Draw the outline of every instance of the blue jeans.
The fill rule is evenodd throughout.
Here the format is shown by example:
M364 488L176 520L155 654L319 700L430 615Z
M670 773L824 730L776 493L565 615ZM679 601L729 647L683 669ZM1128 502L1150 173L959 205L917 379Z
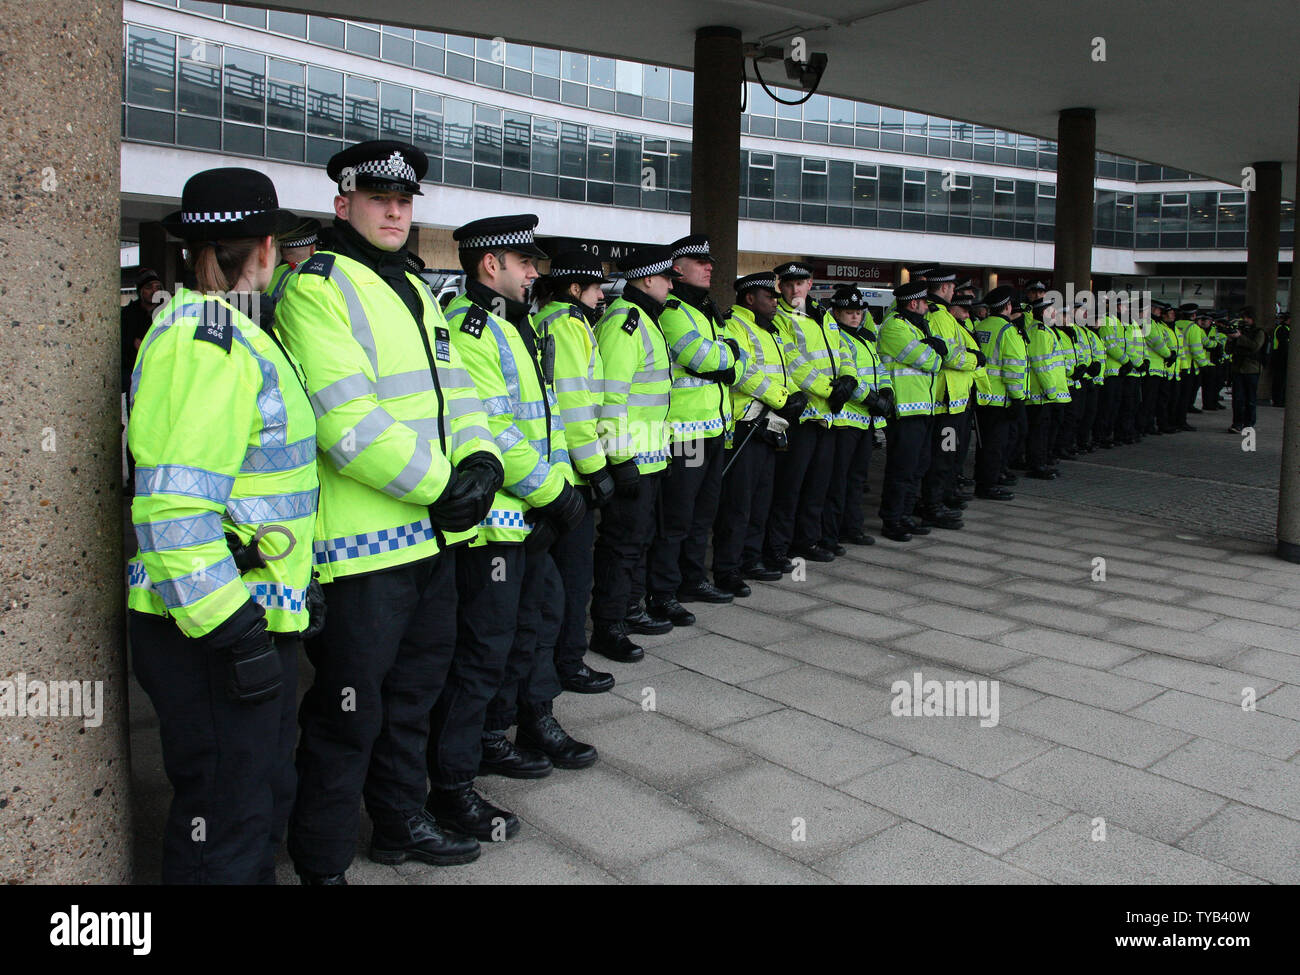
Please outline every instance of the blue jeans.
M1254 427L1256 422L1257 391L1260 377L1258 373L1240 374L1233 376L1233 425L1239 428Z

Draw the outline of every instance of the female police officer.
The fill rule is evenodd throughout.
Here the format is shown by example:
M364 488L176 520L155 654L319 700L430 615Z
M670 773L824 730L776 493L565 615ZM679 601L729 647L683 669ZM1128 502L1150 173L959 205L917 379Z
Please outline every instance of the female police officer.
M230 302L254 310L277 262L274 236L294 225L294 216L279 208L272 181L252 169L226 168L197 173L184 186L181 210L163 221L168 230L186 241L199 291L182 289L158 312L141 346L131 381L133 408L127 436L137 462L132 516L140 551L129 566L130 637L135 672L158 712L165 767L175 792L164 833L163 880L170 883L274 883L274 852L292 804L298 634L307 626L317 488L314 414L297 374L275 339Z

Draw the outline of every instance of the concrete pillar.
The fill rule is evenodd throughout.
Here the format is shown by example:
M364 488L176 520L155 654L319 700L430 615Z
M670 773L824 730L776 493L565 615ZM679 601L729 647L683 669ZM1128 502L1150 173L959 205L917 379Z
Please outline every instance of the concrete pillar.
M910 271L906 265L897 261L894 265L893 277L895 287L905 284L910 283Z
M150 268L160 275L164 288L170 293L175 293L178 284L181 280L183 267L182 256L182 244L169 238L161 223L150 221L140 223L140 266Z
M1058 154L1053 290L1064 294L1071 283L1076 291L1089 289L1094 221L1094 186L1096 146L1096 127L1095 110L1091 108L1069 108L1061 111L1058 120Z
M1281 164L1277 162L1256 162L1251 164L1255 171L1256 188L1248 193L1247 232L1248 261L1247 265L1246 304L1254 307L1256 320L1270 335L1274 324L1278 275L1278 257L1280 248Z
M693 115L691 232L709 234L711 254L715 260L711 294L720 307L727 308L736 300L733 286L737 265L740 176L740 104L743 63L741 31L727 26L709 26L697 29L694 56L694 111Z
M996 272L990 269L986 268L982 270L981 279L982 288L981 297L987 296L988 292L994 289L998 286L998 276Z
M1283 443L1279 490L1277 555L1290 562L1300 563L1300 412L1295 399L1289 399L1283 414ZM1254 229L1256 192L1249 196L1248 209L1250 254L1248 266L1247 301L1259 301L1251 290L1255 265L1262 262L1256 260ZM1277 198L1273 203L1273 258L1266 262L1274 275L1272 288L1276 289L1277 255L1280 213L1280 166L1277 171ZM1288 355L1288 388L1297 387L1296 371L1300 369L1300 343L1292 339ZM1300 263L1293 260L1289 306L1293 316L1300 306ZM1298 129L1296 158L1300 159L1300 129ZM1255 306L1258 321L1263 310L1258 302ZM1297 112L1300 116L1300 96L1297 96ZM1262 184L1262 178L1257 184L1257 190ZM1260 173L1257 163L1257 179Z
M91 5L75 0L52 0L39 4L7 4L0 25L0 88L5 94L6 137L0 141L0 170L9 175L9 188L0 198L0 357L7 373L0 397L0 547L3 554L3 597L0 607L0 883L126 883L132 879L123 622L124 582L120 436L119 336L120 102L122 7L120 0ZM61 717L34 716L34 681L87 681L101 715Z

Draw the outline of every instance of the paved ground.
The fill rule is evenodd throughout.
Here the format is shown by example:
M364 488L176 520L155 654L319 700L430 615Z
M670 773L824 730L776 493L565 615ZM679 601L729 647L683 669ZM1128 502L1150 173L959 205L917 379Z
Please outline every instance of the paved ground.
M775 585L755 585L755 596L731 607L694 606L699 625L644 640L648 657L637 665L612 665L620 685L609 695L561 697L556 711L567 727L602 750L598 766L529 783L486 777L481 789L525 820L521 834L465 868L379 867L359 855L348 875L353 883L765 882L1300 883L1300 567L1271 558L1265 537L1275 508L1280 411L1261 409L1259 451L1246 459L1215 413L1203 429L1067 464L1063 480L1030 486L1013 503L974 503L961 532L940 532L905 545L884 541ZM152 713L136 686L133 734L140 880L156 881L158 836L167 796ZM922 679L998 681L1000 721L987 728L975 717L892 716L892 683Z

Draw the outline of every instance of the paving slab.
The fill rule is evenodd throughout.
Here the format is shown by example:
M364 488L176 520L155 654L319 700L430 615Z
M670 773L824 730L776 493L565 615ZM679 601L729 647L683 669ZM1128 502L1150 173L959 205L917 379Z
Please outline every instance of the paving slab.
M1068 811L1057 805L926 757L917 756L871 772L844 785L843 790L890 812L995 856L1002 853L1064 818Z
M700 781L726 773L749 763L752 759L746 752L655 712L641 712L636 713L601 726L598 746L603 761L664 792L673 792Z
M495 885L510 884L543 885L610 884L619 882L614 876L583 857L560 845L529 824L523 823L519 834L505 842L484 844L480 858L471 864L447 867L438 867L410 862L394 868L403 883L426 885Z
M819 608L824 605L823 600L839 603L856 608L876 612L891 612L899 607L915 604L921 601L921 597L910 594L912 587L908 587L908 592L874 586L866 582L843 580L836 580L821 584L816 589L816 594L819 600L813 608Z
M1096 827L1089 817L1074 815L1031 839L1006 855L1006 861L1063 884L1123 884L1127 885L1188 884L1239 884L1257 882L1253 878L1207 859L1108 823L1104 840L1095 840Z
M903 681L914 685L916 673L920 673L923 680L953 681L986 680L987 675L935 664L931 662L917 662L894 671L873 675L870 681L874 685L891 690L896 681ZM999 706L1001 713L1005 714L1041 699L1045 696L1039 692L998 677L996 679L999 689Z
M1226 663L1245 648L1245 644L1229 642L1206 631L1195 633L1172 630L1159 626L1140 624L1123 624L1108 628L1106 638L1115 642L1183 658L1215 663Z
M1243 689L1254 688L1256 697L1260 698L1280 686L1278 681L1259 677L1243 670L1233 669L1155 654L1146 654L1138 658L1115 667L1113 673L1134 678L1231 704L1238 705L1243 701ZM1296 673L1300 677L1300 666ZM1239 657L1233 663L1241 662Z
M1097 591L1095 583L1092 589L1077 585L1070 585L1032 578L1017 578L1008 582L1001 588L1021 596L1033 597L1035 601L1042 600L1059 603L1071 607L1086 606L1098 601L1104 594Z
M1140 656L1142 651L1077 634L1041 627L1031 626L999 636L997 641L1004 645L1041 658L1055 659L1084 666L1105 670Z
M1275 814L1233 802L1228 804L1221 812L1187 836L1178 844L1182 848L1250 875L1279 884L1300 884L1300 823Z
M1045 698L1024 708L1004 715L1002 724L1046 740L1066 745L1139 768L1146 767L1193 739L1187 733L1096 707L1057 698Z
M888 671L911 662L910 656L885 647L872 646L852 637L826 633L817 633L811 636L766 645L764 649L858 679L865 679L875 674Z
M639 682L628 682L615 687L611 695L626 699L627 707L620 709L619 718L634 710L641 711L650 700L647 689L654 691L654 706L657 712L691 727L706 731L748 719L781 707L779 703L693 671L681 669Z
M701 811L785 855L805 864L818 861L898 822L894 816L863 801L772 764L763 762L702 784L682 793L682 798Z
M913 586L910 591L911 595L922 597L928 602L959 606L974 610L994 610L998 607L1012 601L1016 597L998 589L954 585L949 582L928 582Z
M1039 756L999 777L1000 782L1084 814L1090 819L1097 816L1167 844L1173 844L1206 821L1227 804L1224 798L1109 759L1063 746Z
M1221 617L1230 617L1283 627L1295 628L1300 627L1300 610L1277 605L1273 603L1216 594L1205 594L1188 600L1187 605L1214 613Z
M959 667L982 673L991 674L1029 659L1027 654L990 642L937 630L925 630L892 641L892 646L923 660L935 660L950 663Z
M822 885L834 883L831 879L790 858L740 834L727 832L672 850L649 860L629 871L627 880L642 884L711 885L769 884L774 885Z
M760 649L755 645L715 634L706 633L693 638L659 648L658 652L683 668L700 673L731 684L736 684L797 666L797 661Z
M1300 655L1300 635L1292 628L1244 620L1223 619L1205 628L1201 634L1212 639L1220 639L1231 644L1241 644L1275 650L1279 652Z
M806 626L857 637L874 644L917 631L922 628L914 623L877 613L873 613L842 606L827 606L801 615L798 620ZM762 641L767 644L773 641L769 638Z
M974 848L910 822L892 827L842 853L829 857L815 865L819 871L841 883L883 885L994 885L1044 884L1049 882L1040 877L1005 863Z
M1121 597L1104 600L1090 608L1095 612L1127 618L1168 628L1191 631L1201 630L1218 621L1220 616L1212 613L1175 606L1152 600Z
M979 717L899 716L889 715L859 726L863 733L988 778L993 778L1051 749L1052 744L999 725L984 728Z
M969 637L993 637L1017 627L1017 622L989 613L938 603L931 602L901 608L895 611L901 617L931 629Z
M871 770L908 757L911 752L798 710L782 709L717 730L713 736L738 746L771 762L827 785L838 785Z
M1293 685L1284 685L1268 693L1257 701L1257 706L1260 711L1285 717L1300 724L1300 687Z
M1286 762L1219 742L1197 738L1150 767L1152 772L1295 820L1300 820L1300 768Z
M746 690L846 727L855 727L888 712L890 696L886 691L830 671L808 665L798 665L794 668L742 684Z
M1061 661L1037 658L1006 669L998 675L1009 681L1040 691L1045 694L1117 711L1126 711L1163 693L1161 686L1108 672Z
M1230 659L1229 665L1235 669L1291 684L1300 685L1300 657L1275 651L1256 648L1249 648Z
M789 639L808 634L808 628L788 618L756 611L745 606L690 603L688 609L697 615L697 627L739 642L756 646L777 639ZM795 588L796 592L808 592Z
M1291 718L1278 716L1259 709L1245 710L1240 703L1229 704L1175 690L1168 690L1159 697L1129 711L1132 716L1185 731L1201 738L1207 738L1281 759L1287 759L1300 751L1300 724Z

